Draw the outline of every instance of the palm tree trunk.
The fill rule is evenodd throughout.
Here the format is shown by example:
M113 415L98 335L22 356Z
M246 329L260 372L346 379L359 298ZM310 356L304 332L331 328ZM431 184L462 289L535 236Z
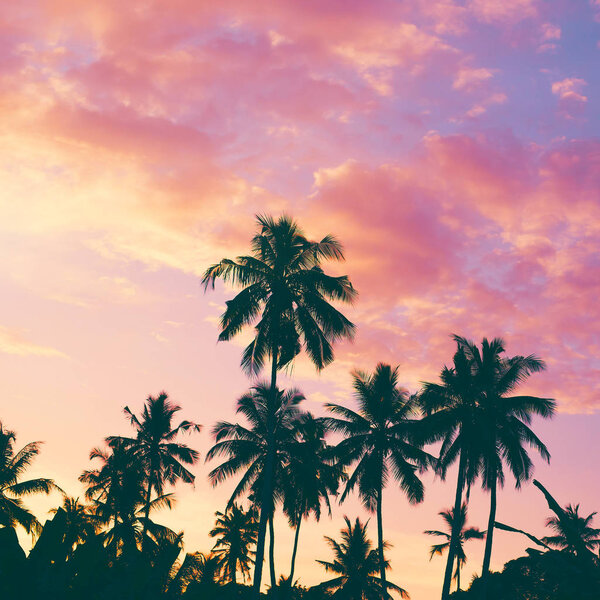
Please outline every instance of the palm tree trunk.
M271 586L275 592L276 582L276 577L274 556L275 546L274 526L273 519L273 513L271 513L269 517L269 556L270 578Z
M257 540L255 563L253 582L253 595L256 600L260 600L260 591L261 587L267 524L270 510L266 507L269 507L273 500L273 474L275 458L271 442L270 447L267 451L267 455L265 465L265 475L259 509L260 513ZM271 396L274 397L276 389L278 355L278 351L276 343L273 346L272 359L271 382Z
M295 569L295 564L297 552L299 537L300 528L302 521L302 517L301 513L298 517L298 523L296 529L294 541L293 551L291 561L291 566L290 571L289 580L290 588L293 584L293 577Z
M458 529L458 519L454 519L452 526L451 536L444 578L441 600L448 600L450 593L450 589L452 577L452 573L456 551L456 545L460 531ZM462 504L462 498L465 481L465 466L466 458L462 449L459 461L457 486L456 491L454 507L454 515L458 515Z
M145 519L143 524L142 535L142 541L141 545L142 553L144 552L147 546L146 536L147 534L148 525L150 509L150 505L152 488L152 480L149 474L148 490L147 490L145 504L145 509L144 513Z
M387 584L386 580L384 550L382 514L382 485L381 482L377 494L377 518L378 540L378 549L380 569L380 576L383 593L383 598L389 598L389 595L387 591Z
M490 493L491 493L490 508L490 512L488 522L488 526L486 534L486 541L482 571L482 578L483 582L482 589L482 600L485 600L487 595L487 591L493 539L493 534L496 515L497 495L497 477L496 470L494 467L492 474L492 479Z
M460 591L460 566L458 563L457 566L456 574L457 580L457 591Z

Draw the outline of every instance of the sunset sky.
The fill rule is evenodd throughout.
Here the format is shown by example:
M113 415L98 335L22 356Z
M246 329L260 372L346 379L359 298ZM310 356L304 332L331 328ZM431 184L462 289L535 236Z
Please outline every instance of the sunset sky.
M548 372L532 377L526 390L558 400L559 416L535 427L552 452L551 467L539 464L536 475L563 504L580 502L585 515L600 507L597 461L600 441L600 0L328 0L112 1L27 0L0 4L0 369L3 424L18 433L18 442L46 441L32 474L51 476L73 496L83 494L76 477L89 466L88 451L107 435L129 432L122 408L141 409L144 399L165 389L183 408L181 416L204 424L203 432L187 441L204 452L211 443L210 430L216 419L234 419L234 401L251 385L238 366L245 338L217 345L217 320L233 291L218 284L215 292L204 294L198 279L209 264L247 251L256 212L293 215L312 239L333 232L345 246L347 262L328 266L331 272L349 275L360 295L348 315L358 326L356 341L337 347L336 362L318 375L305 359L297 361L291 378L307 395L306 407L320 414L323 401L352 403L349 371L354 367L371 370L379 360L401 365L402 383L413 392L452 359L452 332L480 341L482 337L504 336L509 354L537 354L547 361ZM436 513L453 503L454 474L445 484L426 476L426 502L414 508L391 486L384 496L385 535L393 545L391 580L408 589L414 600L439 598L444 560L427 561L431 540L421 532L443 526ZM223 509L232 485L213 490L207 482L208 465L198 464L196 489L177 488L178 507L156 519L185 532L186 549L208 551L214 511ZM297 573L304 585L324 578L316 559L330 558L322 535L337 535L345 515L366 517L355 498L334 510L334 518L303 528ZM498 519L543 536L547 508L540 493L530 485L517 493L510 478L499 498ZM510 533L496 533L493 568L521 554L528 545ZM278 571L288 574L292 534L282 518L278 527ZM485 529L489 497L478 489L472 495L470 523ZM483 542L471 541L464 581L481 568ZM42 521L59 496L31 502Z

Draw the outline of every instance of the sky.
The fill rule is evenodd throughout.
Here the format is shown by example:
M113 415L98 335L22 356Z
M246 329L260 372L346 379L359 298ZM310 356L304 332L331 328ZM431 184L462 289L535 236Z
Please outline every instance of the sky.
M523 391L557 399L559 414L553 421L534 424L552 454L551 466L538 463L536 475L562 503L580 502L586 514L598 508L597 460L600 424L600 114L600 0L370 0L278 0L76 2L69 0L24 1L0 4L0 377L3 385L1 421L18 434L18 442L45 441L32 474L52 477L73 496L83 494L76 477L89 465L88 454L106 435L128 433L123 406L139 411L146 397L166 390L182 407L181 416L204 424L203 432L187 441L204 453L211 444L210 428L219 419L235 420L234 402L251 384L238 367L246 337L217 345L218 318L233 290L220 286L205 295L198 280L208 264L246 252L257 213L291 214L314 240L333 232L345 246L346 262L327 266L331 273L348 274L360 295L347 314L358 325L356 340L337 346L336 362L318 375L306 360L298 359L290 378L307 396L306 407L320 415L324 401L352 404L350 370L371 369L380 361L400 365L402 385L415 392L422 381L434 381L453 353L452 332L480 341L483 336L505 338L509 355L535 353L547 361L547 371L531 378ZM442 526L437 513L452 503L455 482L452 473L445 484L426 474L426 500L413 508L392 485L384 496L385 535L391 543L392 580L406 588L414 600L431 600L439 596L444 560L427 560L431 541L421 531ZM206 478L211 465L197 464L195 488L177 487L178 506L158 519L185 533L186 549L208 551L214 511L223 509L233 485L211 488ZM330 557L323 535L336 535L347 516L369 518L352 498L326 518L303 527L297 572L302 584L314 584L325 576L314 560ZM499 498L498 519L542 536L548 511L539 492L529 484L517 492L509 479ZM527 545L511 533L496 534L492 568L522 554ZM284 519L277 520L277 570L287 574L292 535ZM478 489L471 495L470 523L485 528L489 497ZM480 570L484 544L473 541L463 581ZM42 521L59 496L30 502Z

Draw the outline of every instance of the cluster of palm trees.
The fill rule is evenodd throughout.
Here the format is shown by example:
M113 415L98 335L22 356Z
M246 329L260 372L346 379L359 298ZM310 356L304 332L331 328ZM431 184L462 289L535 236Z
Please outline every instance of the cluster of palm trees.
M537 356L507 356L502 339L484 340L480 346L463 337L455 336L456 349L451 366L444 367L438 383L424 383L419 393L411 394L400 385L399 367L379 363L372 372L353 371L354 404L326 404L318 417L303 409L304 396L298 389L280 389L277 377L303 350L319 371L334 360L334 343L354 336L355 327L337 307L355 301L356 292L347 276L326 275L322 264L328 260L341 261L344 257L341 244L330 234L318 242L309 240L292 218L259 216L249 255L225 259L207 269L202 280L206 290L219 279L242 289L228 302L220 323L220 340L229 340L250 325L255 335L242 354L241 367L254 378L268 365L270 380L256 381L236 402L241 422L218 422L212 429L214 440L205 461L219 461L208 474L213 486L236 476L237 482L225 511L219 512L211 536L217 538L210 556L188 555L186 570L236 584L238 575L252 582L254 599L260 596L264 555L268 555L271 590L292 588L302 521L330 511L333 498L342 502L354 491L376 518L377 539L374 547L368 538L366 522L347 519L340 542L327 538L333 552L333 562L319 561L335 577L321 584L318 589L349 598L388 598L393 592L408 597L405 590L387 580L383 515L384 489L397 485L411 505L423 501L425 491L421 476L428 469L445 478L451 465L458 465L454 506L440 513L449 530L425 532L445 540L431 548L431 555L448 553L441 599L448 599L453 576L460 590L460 571L466 559L464 541L486 538L481 580L485 599L496 519L496 491L512 473L517 489L532 476L531 448L549 461L549 451L531 428L532 417L550 418L555 412L555 400L516 394L517 387L532 374L546 368ZM106 437L104 448L95 448L89 456L97 465L81 474L88 506L68 498L61 509L71 526L67 547L72 551L90 537L101 535L103 544L115 561L157 555L165 545L179 547L181 535L151 519L154 509L172 504L170 485L195 482L190 468L198 462L199 453L180 441L180 434L200 432L200 425L186 420L173 424L179 408L163 393L147 399L140 417L125 407L134 435ZM0 525L11 528L18 524L35 534L41 526L21 502L22 494L55 490L54 482L44 479L21 481L21 477L40 449L36 442L14 452L14 434L0 428ZM274 559L275 538L274 515L281 509L295 531L289 574L278 582ZM486 532L466 527L467 508L473 486L479 483L490 495L490 513ZM591 544L598 544L598 530L589 527L592 515L580 526ZM559 532L542 543L560 546ZM579 518L576 508L566 509L575 524ZM332 433L337 443L328 442Z

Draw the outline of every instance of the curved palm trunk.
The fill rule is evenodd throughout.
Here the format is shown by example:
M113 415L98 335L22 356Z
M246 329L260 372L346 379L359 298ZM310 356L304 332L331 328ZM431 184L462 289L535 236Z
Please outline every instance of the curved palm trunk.
M488 528L486 534L486 541L482 571L482 578L483 582L482 591L482 600L486 599L487 595L488 579L492 548L494 527L496 514L497 496L497 480L496 471L495 468L492 474L493 478L491 488L490 513L488 521Z
M256 600L260 600L260 591L261 587L267 524L270 510L266 508L272 503L273 489L273 475L275 459L271 442L267 455L265 465L265 475L259 508L260 512L257 541L254 573L253 582L253 595ZM271 379L271 396L274 397L276 388L278 353L276 346L273 352Z
M275 546L274 524L273 519L273 513L271 513L269 517L269 556L270 578L271 586L274 590L276 586L276 577L274 556Z
M389 599L389 595L387 591L386 571L385 566L383 533L382 512L382 485L380 484L377 495L377 518L378 540L378 549L380 568L380 575L384 597Z
M289 580L290 587L293 586L293 577L295 569L295 564L297 552L299 538L300 528L302 521L302 517L301 513L298 517L298 523L296 527L293 550L292 554L290 571Z
M447 561L444 578L441 600L448 600L450 594L450 590L452 578L452 573L458 539L460 532L458 526L458 519L454 519L452 529ZM457 484L454 507L454 515L458 515L462 504L462 497L465 481L465 457L463 451L461 451L459 462L458 477Z
M148 488L146 495L145 509L144 513L145 519L143 524L142 535L142 552L144 552L147 546L147 542L146 540L148 525L150 509L150 505L152 488L152 481L153 480L149 479Z

